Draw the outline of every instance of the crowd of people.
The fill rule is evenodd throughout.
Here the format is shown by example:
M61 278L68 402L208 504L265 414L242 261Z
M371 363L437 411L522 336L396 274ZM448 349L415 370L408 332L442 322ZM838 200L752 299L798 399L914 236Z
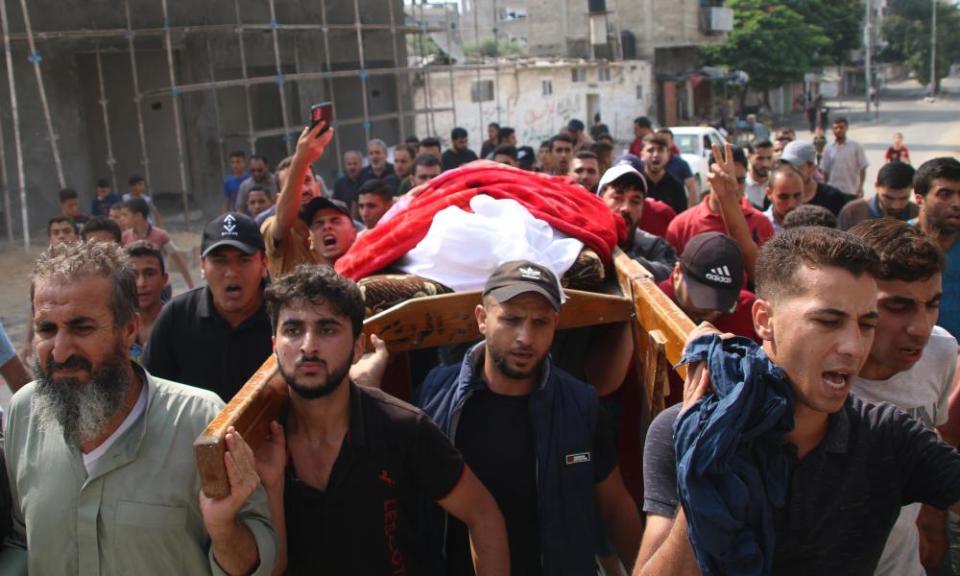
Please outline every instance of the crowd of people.
M775 131L743 148L713 146L708 174L696 175L681 156L669 131L640 116L622 150L606 128L575 120L537 149L519 144L516 129L491 123L478 155L463 128L452 129L446 151L438 138L410 139L392 146L377 138L342 155L343 173L330 188L312 170L335 134L322 123L302 130L293 155L274 166L263 156L234 152L223 188L223 212L205 224L200 243L201 285L195 288L187 260L168 234L142 178L133 175L122 198L102 179L85 214L75 189L60 191L60 213L48 223L49 247L35 264L30 293L30 345L18 356L0 326L0 372L15 394L3 421L6 475L0 476L0 572L47 574L598 574L951 574L960 567L960 525L947 511L960 508L960 393L957 388L960 299L960 161L940 156L914 168L899 134L874 182L867 182L865 149L847 136L848 120L833 119L831 143L803 141L790 128ZM617 393L633 354L628 330L598 331L579 339L557 332L565 300L558 271L533 254L486 269L475 317L480 341L439 351L408 399L397 399L382 389L391 355L380 338L362 335L369 294L336 267L363 238L413 209L438 175L489 168L554 176L582 204L604 212L620 250L647 270L668 300L697 325L684 350L685 378L670 370L667 404L644 433L642 496L629 490L620 466L624 407ZM289 390L289 403L261 443L228 430L224 460L231 492L219 500L202 493L192 441L271 355ZM551 352L561 340L580 358L581 371ZM188 291L172 294L168 265L182 275Z

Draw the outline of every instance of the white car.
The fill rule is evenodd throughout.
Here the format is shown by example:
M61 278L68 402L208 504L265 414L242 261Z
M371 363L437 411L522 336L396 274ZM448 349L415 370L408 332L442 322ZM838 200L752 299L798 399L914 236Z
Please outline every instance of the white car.
M697 127L685 126L683 127L670 127L675 145L680 149L682 159L688 163L692 171L697 177L701 192L706 191L706 179L708 172L708 161L712 151L711 145L716 144L722 147L726 141L718 131L711 127Z

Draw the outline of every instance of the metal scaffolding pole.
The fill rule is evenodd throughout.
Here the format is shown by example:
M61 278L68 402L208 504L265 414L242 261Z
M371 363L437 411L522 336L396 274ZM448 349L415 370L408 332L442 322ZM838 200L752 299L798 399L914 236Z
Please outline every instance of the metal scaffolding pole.
M453 113L453 125L458 125L457 119L454 75L453 66L448 66L450 90L450 100ZM452 51L453 44L451 32L451 17L450 19L451 8L450 4L444 4L445 16L445 24L448 50ZM483 127L481 122L480 132L482 144L483 138ZM449 57L452 65L452 56L448 51L448 59Z
M25 250L29 251L30 243L30 233L25 178L19 118L19 111L13 67L12 52L10 44L9 26L6 7L6 0L0 0L0 27L2 27L3 40L11 103L11 111L14 133L15 155L17 167L22 225L23 229L22 233Z
M275 7L275 0L269 0L269 5L271 21L270 22L276 71L277 76L276 81L278 88L281 106L282 123L284 130L284 136L283 138L287 155L292 154L291 141L291 135L289 131L290 122L286 96L285 84L286 80L282 71L280 50L279 47L279 34L277 26Z
M420 17L418 23L420 27L418 34L418 43L420 54L420 62L424 77L424 89L426 97L426 107L431 110L433 109L432 98L431 75L427 69L426 62L424 34L425 34L424 9L424 4L426 0L421 0L420 9ZM427 122L428 130L432 136L436 137L436 125L433 113L430 113L427 117Z
M473 6L474 32L475 47L478 55L481 59L481 62L485 63L480 49L479 22L479 12L477 4L475 2ZM483 116L483 103L478 93L477 101L478 111L478 120L481 133L483 133L484 126L486 123ZM477 68L476 75L477 90L480 91L481 73L480 68Z
M365 55L363 42L362 27L358 0L353 0L355 23L358 48L358 52L360 63L360 74L364 123L364 129L365 141L369 142L371 138L371 124L369 118L369 109L367 83L367 68L365 62Z
M140 90L138 70L134 42L135 33L132 27L132 23L129 4L129 0L124 0L124 5L126 21L126 35L131 68L132 86L134 94L133 102L134 101L137 118L138 131L141 153L141 162L144 172L144 177L147 182L151 182L150 163L147 147L145 129L143 120L142 105L142 95Z
M39 41L73 39L101 39L125 37L129 31L125 28L114 29L57 31L37 32L33 34L34 38ZM320 31L324 29L354 31L355 24L330 24L326 25L306 24L278 24L274 27L269 24L245 24L242 29L252 31L267 31L275 29L282 31ZM236 33L236 26L228 24L173 26L169 28L171 33ZM147 36L163 36L166 32L166 28L145 28L137 30L138 35ZM389 24L367 24L363 27L368 30L389 30ZM12 33L9 40L18 42L27 40L27 33ZM397 26L397 29L406 32L417 32L417 26ZM441 32L440 28L431 28L430 31Z
M106 149L107 155L106 162L110 173L112 185L114 190L119 190L118 186L115 168L116 160L113 151L108 109L108 101L105 90L105 85L103 75L101 53L99 44L96 49L96 59L99 95L100 97L98 101L101 107L102 118L104 127Z
M211 94L215 116L215 128L217 135L220 176L223 182L226 176L225 171L226 158L224 152L224 142L219 103L219 95L217 90L213 89ZM208 70L211 80L215 80L215 73L209 36L205 36L205 41L206 53L208 61Z
M0 185L3 189L4 215L8 242L12 245L14 241L13 230L13 226L12 203L10 193L9 181L6 166L5 137L2 126L2 122L0 122Z
M394 0L387 0L389 14L391 41L391 45L394 63L399 65L399 59L397 45L397 36ZM403 106L401 90L401 75L398 74L394 76L395 84L395 100L398 112L403 113ZM406 137L406 128L401 120L399 124L400 142L404 141Z
M54 130L42 74L40 66L42 59L36 49L26 0L20 0L29 49L28 59L32 62L37 83L42 108L45 120L52 153L59 184L61 189L66 186L61 159L57 143L58 137Z
M243 87L244 94L248 136L247 137L249 151L252 155L256 153L256 139L253 135L254 129L250 93L250 86L247 69L244 38L244 25L242 24L239 0L234 0L234 4L236 17L236 31L239 47L242 79L244 80Z
M161 4L164 24L166 31L164 38L168 67L169 81L170 81L177 147L180 183L185 225L189 228L190 224L187 180L179 103L178 92L177 94L171 33L170 34L167 0L161 0Z
M327 25L327 9L325 0L321 0L321 6L322 34L324 45L324 54L326 69L326 73L332 73L329 36ZM337 119L337 110L334 85L332 76L325 76L327 83L329 95L329 99L333 106L334 124L339 126ZM339 135L335 131L334 138L334 142L337 160L338 173L343 174L343 160Z

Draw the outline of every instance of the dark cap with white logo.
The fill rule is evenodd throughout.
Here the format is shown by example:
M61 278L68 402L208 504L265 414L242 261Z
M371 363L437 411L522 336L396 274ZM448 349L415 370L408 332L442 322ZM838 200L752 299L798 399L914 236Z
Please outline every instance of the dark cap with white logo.
M201 256L205 257L214 250L222 246L228 246L236 248L248 254L252 254L265 249L264 242L259 228L251 217L241 213L229 212L209 221L204 228L201 245Z
M496 268L486 282L482 293L484 297L489 294L502 303L522 294L532 292L544 296L555 310L560 311L562 299L559 282L553 272L547 268L529 261L507 261Z
M680 262L689 298L695 307L702 310L717 310L729 313L735 309L743 282L743 259L741 251L734 240L720 232L706 232L695 236L686 244Z

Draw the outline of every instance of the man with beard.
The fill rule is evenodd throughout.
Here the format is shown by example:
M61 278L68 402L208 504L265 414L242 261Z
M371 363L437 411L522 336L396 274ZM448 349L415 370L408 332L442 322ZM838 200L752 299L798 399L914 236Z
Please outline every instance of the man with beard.
M643 230L639 227L646 205L646 183L641 173L628 164L620 164L605 172L598 186L598 195L613 213L621 215L627 221L628 233L625 242L621 247L627 255L641 264L651 273L658 282L669 277L677 260L674 250L666 241L661 238Z
M245 213L247 209L247 196L249 192L255 185L263 188L269 192L271 196L276 197L279 188L274 174L271 172L267 158L261 155L251 155L249 162L250 168L250 177L244 180L240 185L238 189L234 206L234 210Z
M767 139L752 146L749 156L749 167L745 183L745 192L747 199L755 209L763 209L764 204L766 187L773 161L773 143Z
M304 128L298 141L296 151L287 168L278 172L282 181L282 190L276 205L276 215L265 221L261 227L271 278L278 279L299 265L308 263L332 265L353 244L356 234L348 205L337 199L327 199L320 194L310 166L320 158L333 136L333 129L320 134L325 125L321 122L317 126Z
M915 199L920 209L919 216L910 222L935 239L946 255L946 266L943 278L943 297L940 308L939 325L946 329L954 336L960 335L960 243L957 238L960 233L960 161L951 157L939 157L926 162L918 168L913 183Z
M666 165L670 158L669 143L666 137L652 133L644 138L641 158L643 163L644 175L647 181L648 196L667 204L679 215L688 208L687 194L682 183L677 180L666 171Z
M348 374L363 352L364 305L358 285L324 266L302 266L273 284L266 293L274 329L274 349L278 367L290 390L289 406L281 421L271 423L269 440L257 451L257 468L268 496L273 520L280 537L280 570L290 574L426 574L432 560L415 538L418 523L417 510L422 500L432 500L468 525L474 552L472 566L476 566L479 574L506 574L508 557L503 519L493 498L464 463L462 457L421 411L378 390L355 385Z
M583 150L576 153L571 164L569 175L575 182L591 193L596 193L600 177L599 160L595 154L587 150Z
M757 266L757 297L752 310L754 326L763 343L760 349L741 340L723 342L714 328L705 323L691 334L687 344L712 346L706 357L698 353L687 367L683 405L659 414L648 431L644 456L645 509L648 514L636 575L695 574L705 546L718 537L716 524L700 515L700 532L689 531L700 544L690 544L687 518L712 509L721 517L726 512L689 498L691 493L678 489L678 463L694 455L682 450L689 424L702 431L717 416L730 415L736 385L743 382L743 392L762 385L762 394L754 397L769 402L785 399L783 414L765 413L771 419L787 418L789 425L763 439L751 430L756 442L750 469L769 463L763 486L740 498L731 493L726 510L761 510L750 521L749 530L772 530L773 547L758 552L770 563L763 573L873 575L890 531L904 505L919 501L940 508L960 509L960 455L923 424L889 404L872 405L849 393L858 372L864 367L871 351L878 321L876 279L881 262L872 248L850 233L819 227L788 229L763 246ZM704 487L721 489L722 475L707 471L698 477ZM735 534L741 551L761 542L743 530ZM750 406L733 404L745 421L762 415ZM705 446L724 440L707 431L701 439ZM746 478L751 472L737 465L737 478ZM727 390L722 397L710 392L711 385ZM686 488L692 488L693 474L686 474ZM750 364L740 364L739 359L749 356ZM789 391L789 398L778 394L775 390ZM750 371L748 380L737 369ZM723 462L703 462L723 468ZM775 505L778 492L784 499ZM713 415L703 409L713 407Z
M468 148L468 133L463 127L455 127L451 132L451 148L444 152L441 157L442 167L444 171L453 169L477 159L477 154Z
M231 491L227 497L216 501L202 494L193 454L192 442L224 405L214 394L152 376L129 358L128 351L138 331L137 298L133 271L118 245L98 242L52 247L36 263L31 285L37 380L21 389L13 398L5 429L7 466L13 500L13 532L4 545L3 566L17 573L46 574L272 574L276 551L275 533L270 524L267 502L256 473L254 457L235 430L228 431L225 459Z
M165 305L158 316L142 359L143 364L152 374L216 392L224 401L230 400L270 354L270 326L262 295L267 272L263 240L255 223L250 217L239 213L230 212L214 219L205 226L201 243L201 271L208 285L182 293Z
M853 384L853 392L866 401L892 403L932 430L948 422L948 403L955 374L958 348L956 339L936 324L942 294L943 253L932 239L903 221L884 218L868 220L854 227L850 232L861 238L877 252L880 258L878 310L879 314L876 335L867 360ZM934 570L942 562L946 548L943 512L916 503L903 507L888 539L875 575L925 576L925 565ZM924 527L923 538L918 540L918 514ZM920 549L926 550L925 559L920 556Z
M846 230L865 220L887 217L907 221L917 217L919 213L919 207L910 201L915 170L910 164L899 162L891 162L886 164L879 170L875 184L875 196L870 199L856 199L846 204L838 216L838 227Z
M449 437L496 500L506 519L512 574L596 574L596 558L606 535L628 571L633 565L642 528L636 504L626 490L617 463L613 424L599 403L596 389L561 370L547 357L558 325L562 294L558 279L549 269L528 261L511 261L496 267L486 283L474 314L483 340L468 351L461 364L434 368L420 389L423 408ZM445 547L448 574L470 574L470 546L463 525L450 518L431 542Z

